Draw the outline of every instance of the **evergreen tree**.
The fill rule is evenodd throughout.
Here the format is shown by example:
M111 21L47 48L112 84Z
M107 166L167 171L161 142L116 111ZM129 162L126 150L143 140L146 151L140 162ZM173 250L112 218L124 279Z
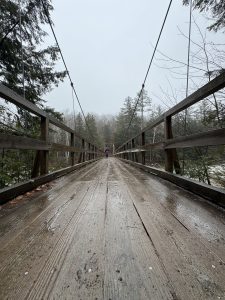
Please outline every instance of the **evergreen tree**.
M44 102L42 98L45 93L50 91L54 85L58 85L60 81L62 81L66 74L65 72L59 72L55 71L55 65L59 57L59 51L57 47L43 45L46 34L43 28L48 22L46 15L43 10L42 1L38 0L0 0L0 21L1 25L0 36L0 80L2 83L30 101L40 106L49 114L62 121L62 115L51 108L44 108ZM1 168L0 183L1 187L30 178L32 167L35 155L34 151L18 150L3 150L1 154ZM1 130L15 134L37 137L40 137L40 118L28 113L21 109L16 113L10 113L10 107L4 106L1 110L1 117L6 125ZM42 0L49 11L52 11L51 0ZM9 113L11 121L4 120ZM50 126L50 136L55 134Z
M44 38L47 34L42 28L48 21L43 9L42 2L39 0L0 0L0 21L1 25L0 38L0 80L7 86L23 96L23 83L25 90L25 96L30 102L43 104L42 95L51 90L54 85L58 85L61 80L65 77L66 73L54 71L55 64L59 57L59 49L53 45L42 49ZM43 0L49 12L53 10L50 0Z
M84 123L82 117L80 113L78 113L78 116L77 114L75 122L76 124L76 129L75 127L76 133L77 133L81 136L84 136L85 134L85 128Z
M137 109L134 113L134 101L131 97L127 97L124 102L124 106L121 111L124 117L124 130L127 130L129 126L131 126L130 127L127 133L129 137L131 137L137 134L141 129L141 120L139 116L138 118ZM131 120L132 118L132 122Z
M134 102L132 98L131 97L127 97L124 101L124 105L116 119L116 128L114 136L115 142L115 146L118 147L130 137L131 137L137 134L141 129L141 120L139 116L138 118L137 111L134 112ZM133 117L131 124L130 122L132 117ZM128 131L129 124L130 126L129 130Z
M104 123L103 130L103 138L105 146L108 146L112 144L112 127L111 129L110 125L108 121L105 125Z
M93 144L100 146L101 146L101 140L98 134L96 123L96 122L95 118L93 114L88 113L86 116L86 120L88 127L86 125L85 130L85 135L88 140Z
M223 28L225 25L225 1L223 0L216 0L218 1L212 0L194 0L193 2L193 6L195 9L199 9L201 11L208 11L210 10L212 14L212 17L216 20L210 27L209 25L209 30L214 30L216 31ZM190 0L183 0L183 2L185 5L189 4Z
M148 92L144 89L142 92L140 99L139 99L139 97L141 90L137 95L137 96L134 100L135 104L138 99L139 100L137 108L137 112L139 112L141 117L141 128L142 128L146 125L145 114L151 112L151 100L149 96L148 97Z
M123 141L124 143L126 139L124 135L125 135L125 131L126 127L123 113L121 112L120 112L116 119L116 129L114 135L115 146L116 148L123 144Z

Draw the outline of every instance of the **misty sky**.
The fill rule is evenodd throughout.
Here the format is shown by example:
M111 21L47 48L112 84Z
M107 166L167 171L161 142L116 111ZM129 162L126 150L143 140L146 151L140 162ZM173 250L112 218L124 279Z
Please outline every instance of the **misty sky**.
M54 0L53 4L55 9L52 17L55 24L55 30L78 94L85 112L91 112L99 114L114 114L118 113L123 104L124 99L128 96L135 97L141 87L159 32L168 5L170 0L159 0L155 1L147 0L63 0ZM186 77L175 73L185 73L186 68L170 70L163 68L170 66L179 66L160 60L164 57L157 53L145 87L154 104L159 104L166 108L165 104L171 107L173 103L168 101L162 91L176 94L177 100L181 101L185 94ZM158 49L173 58L187 62L187 39L179 33L178 26L186 35L188 32L189 8L182 5L182 0L174 0L167 21ZM71 88L67 78L61 85L43 98L48 100L47 104L61 111L72 110L72 101ZM205 31L206 26L210 24L199 12L195 10L194 15L200 27ZM209 40L220 41L224 34L208 33ZM193 23L193 40L199 41L200 37ZM47 42L54 43L50 30ZM63 64L59 62L56 69L63 69ZM192 45L192 51L197 50L196 46ZM80 111L76 103L75 105L76 112ZM195 70L190 74L195 75Z

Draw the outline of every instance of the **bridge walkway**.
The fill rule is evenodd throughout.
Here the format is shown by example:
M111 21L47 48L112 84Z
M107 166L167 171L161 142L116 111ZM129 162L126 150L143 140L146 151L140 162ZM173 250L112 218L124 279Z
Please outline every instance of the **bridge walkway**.
M225 299L225 212L197 196L161 179L130 166L115 158L100 160L53 182L48 190L30 193L18 203L12 202L3 206L0 211L0 299L105 299L109 300L128 299L205 299Z

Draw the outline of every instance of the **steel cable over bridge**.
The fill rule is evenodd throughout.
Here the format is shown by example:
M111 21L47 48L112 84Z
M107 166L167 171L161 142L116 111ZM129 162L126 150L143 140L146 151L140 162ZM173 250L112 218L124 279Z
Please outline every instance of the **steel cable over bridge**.
M169 110L151 124L118 148L114 157L102 159L103 152L73 130L3 85L0 85L0 97L33 114L40 120L40 138L7 134L0 134L0 147L6 149L36 150L36 155L30 180L2 189L0 195L1 208L0 213L0 299L225 299L225 211L225 194L224 190L195 182L181 176L176 150L188 147L219 145L225 145L225 128L173 138L172 116L225 87L225 73L223 73ZM49 173L48 155L51 150L69 152L72 166ZM153 149L161 149L165 155L165 170L153 168L146 165L146 154ZM58 144L49 142L49 123L70 134L70 145ZM159 142L150 144L145 141L149 131L159 124L164 124L165 137ZM49 181L50 188L36 188Z

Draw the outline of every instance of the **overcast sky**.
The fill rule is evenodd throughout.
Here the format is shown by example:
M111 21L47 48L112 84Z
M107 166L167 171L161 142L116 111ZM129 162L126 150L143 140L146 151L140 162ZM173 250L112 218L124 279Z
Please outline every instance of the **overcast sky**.
M54 10L52 16L55 26L55 30L78 94L85 112L91 112L99 114L114 114L118 113L123 104L124 99L128 96L134 97L141 87L153 50L155 44L170 0L159 0L155 1L147 0L63 0L53 0ZM174 0L158 48L166 54L176 59L187 62L187 40L179 33L178 26L188 35L189 8L182 5L182 0ZM167 63L157 60L163 56L157 54L147 80L146 88L153 102L165 106L165 96L160 89L171 92L170 84L172 85L174 92L178 91L178 101L185 95L185 78L175 74L168 70L157 67L166 67ZM72 110L72 103L71 88L67 79L45 97L47 104L61 111ZM209 24L198 12L194 12L195 17L202 30ZM209 38L218 42L221 38L221 34L210 33ZM193 25L193 38L197 42L200 38ZM49 42L55 43L49 30ZM57 68L62 70L63 66L59 61ZM171 103L166 103L171 107ZM78 108L76 103L76 113Z

